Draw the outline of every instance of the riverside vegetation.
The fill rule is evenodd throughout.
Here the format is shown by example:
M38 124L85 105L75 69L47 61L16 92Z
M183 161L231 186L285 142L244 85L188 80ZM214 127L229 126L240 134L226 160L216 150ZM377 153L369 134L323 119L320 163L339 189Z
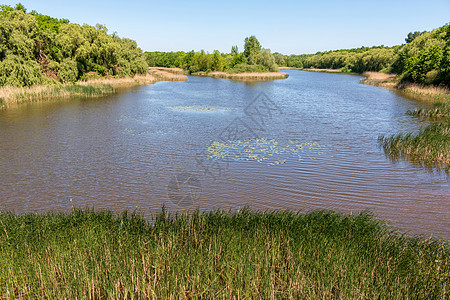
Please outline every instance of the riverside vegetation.
M244 51L239 53L238 46L232 46L231 53L227 54L221 53L216 49L213 54L205 53L204 49L199 52L157 52L145 52L148 65L155 67L180 68L192 75L205 75L217 78L222 78L238 80L265 80L282 79L288 77L288 75L280 72L274 56L269 49L264 49L258 40L255 36L245 37L244 46Z
M113 93L117 87L127 86L154 82L160 80L174 80L172 74L161 72L147 72L147 64L142 50L138 48L136 42L126 38L120 38L115 34L109 35L106 27L99 25L94 26L73 24L66 19L59 19L40 14L35 11L29 12L19 3L15 8L5 5L0 5L0 108L5 107L9 104L13 103L50 98L75 96L94 97ZM176 80L184 80L187 78L179 77Z
M0 294L3 299L28 298L150 299L247 298L276 299L280 298L367 299L447 299L450 291L449 266L450 251L448 244L434 240L403 236L391 231L369 214L345 215L324 211L303 214L286 211L260 212L245 209L239 212L218 211L206 213L197 211L189 215L170 215L164 210L150 223L135 214L122 213L119 217L108 212L76 211L65 214L26 215L0 214Z
M379 138L381 144L389 156L393 158L404 157L423 162L428 166L442 168L450 172L450 102L439 102L434 104L434 108L426 109L417 109L407 113L413 116L431 119L436 123L426 127L416 134L411 133L403 134L402 133L386 137L383 136Z

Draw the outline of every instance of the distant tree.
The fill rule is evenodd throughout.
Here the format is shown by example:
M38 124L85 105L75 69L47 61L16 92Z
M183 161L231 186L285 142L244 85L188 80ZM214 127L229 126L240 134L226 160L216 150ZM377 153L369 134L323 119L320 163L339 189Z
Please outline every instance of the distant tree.
M261 65L265 67L270 71L272 72L276 72L280 70L279 69L275 61L275 59L271 53L269 49L264 49L258 54L257 59L257 64Z
M233 46L232 46L231 50L231 54L234 55L235 55L239 54L238 47L237 45Z
M256 37L255 36L252 36L245 38L244 50L244 54L247 59L247 63L251 65L256 64L257 62L257 57L259 53L260 53L262 48L260 43Z
M233 56L233 57L229 65L230 68L232 68L237 65L241 64L245 64L247 63L247 59L244 54L245 53L240 53L238 54Z
M19 10L24 12L25 14L26 12L26 8L20 3L18 3L15 8L15 10Z
M405 38L406 43L410 43L417 37L425 33L426 31L421 32L417 31L415 32L410 32L407 37L408 38Z
M276 52L272 54L275 59L276 64L279 66L286 66L286 61L285 56L280 53Z
M215 50L214 53L213 58L212 67L211 67L213 71L223 71L224 67L224 59L223 57L218 50Z

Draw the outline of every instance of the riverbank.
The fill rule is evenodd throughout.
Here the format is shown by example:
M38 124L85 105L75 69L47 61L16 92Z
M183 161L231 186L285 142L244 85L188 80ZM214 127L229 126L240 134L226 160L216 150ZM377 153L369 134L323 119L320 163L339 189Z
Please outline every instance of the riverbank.
M450 91L446 88L431 86L423 86L411 83L400 83L394 74L387 74L375 72L365 72L366 79L362 80L361 83L387 88L400 93L406 97L434 103L434 108L426 109L417 109L407 113L413 116L432 119L439 122L426 127L416 134L408 133L401 133L389 136L380 136L379 141L385 152L388 156L395 160L399 158L406 158L413 161L418 161L424 163L426 167L442 169L450 172Z
M384 299L405 298L446 299L449 295L450 250L447 243L421 238L408 238L390 231L370 215L343 215L327 211L304 214L289 212L257 212L244 209L240 212L196 212L191 215L169 215L163 210L151 223L136 215L124 213L119 217L107 212L77 211L67 214L26 215L0 214L0 298L81 298L146 298L153 299L172 298L176 299L193 298L283 298Z
M6 86L0 87L0 107L6 108L10 105L19 103L39 101L55 98L83 97L92 98L109 95L115 93L118 89L131 87L150 84L160 81L184 81L188 78L183 75L177 75L172 72L161 70L156 70L150 69L147 75L137 75L133 77L119 78L103 78L86 81L81 81L75 84L66 84L42 85L27 87L14 87Z
M428 86L411 83L406 82L404 83L399 82L395 74L388 74L376 72L366 72L362 74L367 78L363 80L360 83L367 84L387 88L396 91L409 98L434 102L450 101L450 90L446 88L434 86Z

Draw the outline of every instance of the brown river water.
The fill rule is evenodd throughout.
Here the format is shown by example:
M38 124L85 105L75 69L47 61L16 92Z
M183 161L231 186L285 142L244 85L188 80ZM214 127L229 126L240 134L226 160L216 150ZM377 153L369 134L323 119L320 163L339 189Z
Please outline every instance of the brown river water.
M235 210L247 206L261 210L286 209L306 212L319 209L330 209L346 213L357 213L367 210L402 232L450 240L450 177L442 172L426 169L419 164L401 160L392 162L378 145L378 136L402 132L414 132L427 125L424 121L404 114L407 110L426 105L401 97L386 89L360 84L360 77L347 75L288 71L289 79L255 83L249 83L202 77L191 77L185 82L161 82L124 91L118 94L98 99L76 99L25 104L0 111L0 210L19 213L69 211L74 208L90 208L120 212L125 210L136 211L150 217L166 206L168 210L186 212L196 210L228 209Z

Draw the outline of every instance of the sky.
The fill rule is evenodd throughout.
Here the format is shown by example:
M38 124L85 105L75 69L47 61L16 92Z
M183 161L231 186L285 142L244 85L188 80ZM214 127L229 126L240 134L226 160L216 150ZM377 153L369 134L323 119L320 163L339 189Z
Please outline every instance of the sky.
M198 0L184 1L180 0L170 1L135 0L122 1L106 0L38 0L26 0L2 1L0 3L13 6L20 2L26 7L28 12L35 10L40 13L54 17L68 19L73 23L94 25L99 24L105 25L111 34L115 32L121 37L126 37L135 40L143 51L198 51L202 49L211 53L215 50L226 53L236 44L242 52L245 37L255 35L263 47L285 54L304 54L331 50L383 45L388 46L401 45L409 32L418 31L429 31L450 22L450 0L379 0L375 1L359 0L324 0L298 1L283 0L261 1L251 0L204 1Z

